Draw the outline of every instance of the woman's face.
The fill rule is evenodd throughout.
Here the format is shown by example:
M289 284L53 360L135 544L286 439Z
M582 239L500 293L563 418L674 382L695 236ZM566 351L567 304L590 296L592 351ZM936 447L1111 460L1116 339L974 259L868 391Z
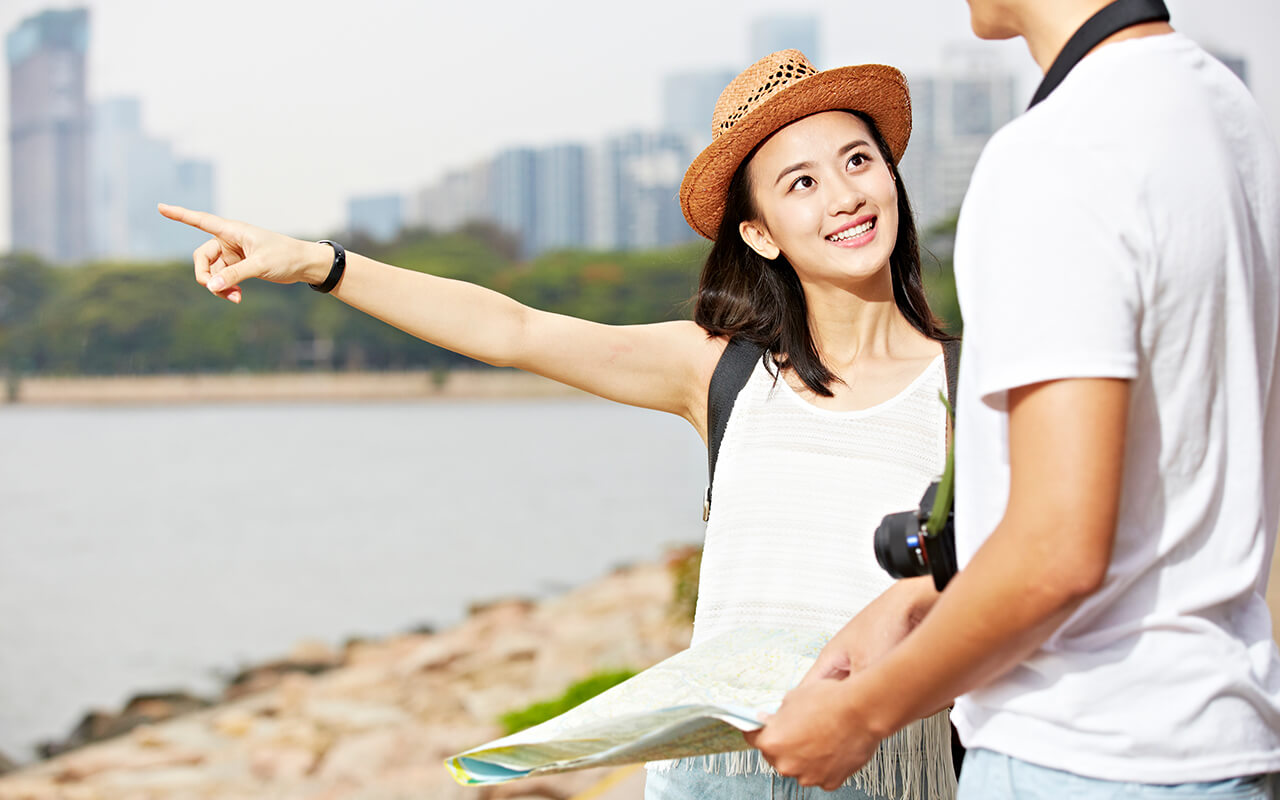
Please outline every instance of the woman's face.
M862 282L886 271L898 231L897 188L888 164L879 152L869 127L859 118L845 111L830 111L808 116L779 130L761 146L748 166L748 176L758 219L742 223L739 230L747 244L768 259L783 253L805 285L817 282L843 285Z

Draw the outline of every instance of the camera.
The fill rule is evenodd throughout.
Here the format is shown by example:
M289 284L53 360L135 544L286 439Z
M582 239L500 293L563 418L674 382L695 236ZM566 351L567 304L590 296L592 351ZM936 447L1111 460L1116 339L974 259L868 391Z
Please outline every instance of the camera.
M937 589L941 592L957 571L954 534L954 513L950 481L939 479L933 481L923 495L918 509L890 514L884 517L874 535L874 549L878 564L895 579L931 575Z

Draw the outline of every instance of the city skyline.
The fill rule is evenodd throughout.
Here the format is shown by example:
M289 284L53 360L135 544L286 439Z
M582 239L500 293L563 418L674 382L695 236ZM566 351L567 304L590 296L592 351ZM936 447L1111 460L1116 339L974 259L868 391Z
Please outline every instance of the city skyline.
M89 54L91 103L121 95L137 95L144 105L144 129L172 142L181 156L197 155L218 165L216 193L222 213L303 236L341 229L349 197L394 193L407 196L453 171L513 147L543 148L560 142L598 142L631 129L659 129L662 76L678 72L736 70L746 66L750 23L754 18L807 11L770 2L714 3L692 8L661 0L646 14L608 10L576 0L529 8L511 2L483 12L449 8L449 26L434 23L442 5L373 0L356 10L319 7L300 20L285 3L226 0L215 17L199 16L194 8L145 0L87 0L94 32ZM945 48L954 42L993 53L1018 75L1019 106L1034 86L1037 71L1020 42L980 43L967 31L967 7L958 0L930 0L927 15L859 5L810 12L820 19L821 66L872 61L895 63L910 76L937 72ZM1175 25L1213 50L1244 57L1273 130L1280 129L1280 67L1265 34L1280 27L1280 9L1262 0L1223 0L1210 10L1186 0L1169 0ZM31 13L69 5L19 0L0 7L0 22L6 34ZM10 245L6 196L0 248Z

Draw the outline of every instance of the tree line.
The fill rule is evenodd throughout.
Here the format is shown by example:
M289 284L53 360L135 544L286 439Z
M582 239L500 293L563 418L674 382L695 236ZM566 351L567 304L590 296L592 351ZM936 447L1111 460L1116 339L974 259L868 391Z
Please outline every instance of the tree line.
M332 299L296 286L278 286L255 282L239 306L215 300L193 281L190 263L102 263L73 268L53 267L25 254L0 255L0 372L16 375L80 375L198 373L240 371L446 369L475 363L416 339ZM532 261L520 262L510 240L494 229L476 225L446 235L413 229L386 244L351 239L350 249L399 266L487 286L536 308L617 325L690 318L698 274L708 246L705 242L646 252L565 251L545 254ZM925 281L935 310L958 330L959 320L947 246L950 230L944 225L923 238L945 252L925 260Z

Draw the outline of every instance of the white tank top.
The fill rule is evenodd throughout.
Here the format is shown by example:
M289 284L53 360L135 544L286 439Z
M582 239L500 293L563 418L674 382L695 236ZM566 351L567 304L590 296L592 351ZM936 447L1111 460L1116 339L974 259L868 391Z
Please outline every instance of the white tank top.
M945 408L939 397L946 387L944 360L940 355L900 394L869 409L843 412L821 409L809 403L759 363L738 396L726 428L717 463L713 503L704 545L692 643L696 644L737 628L808 628L833 634L894 581L875 562L873 534L884 514L916 508L929 482L941 473L945 463ZM845 782L875 796L948 800L955 796L948 715L946 711L912 723L880 743L870 762ZM656 770L693 769L727 776L774 771L752 750L649 765Z
M722 441L714 482L714 501L706 532L693 634L693 644L740 627L810 628L834 633L893 582L875 561L872 535L885 514L916 508L929 482L942 472L945 462L945 409L938 395L946 386L943 356L939 356L900 394L873 407L852 412L820 409L800 397L783 379L776 380L761 362L738 395Z

